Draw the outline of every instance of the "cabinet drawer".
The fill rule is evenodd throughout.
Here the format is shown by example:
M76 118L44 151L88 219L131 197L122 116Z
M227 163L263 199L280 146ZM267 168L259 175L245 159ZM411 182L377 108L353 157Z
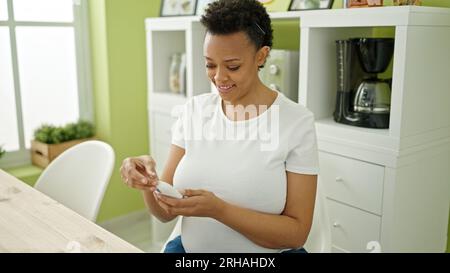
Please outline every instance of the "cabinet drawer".
M319 152L320 168L320 173L319 178L325 186L328 197L377 214L381 216L382 208L382 198L384 174L384 167L356 160L323 152Z
M327 199L327 204L328 204L332 234L332 243L335 250L340 249L341 251L358 252L369 252L366 247L368 242L373 241L380 241L381 217L340 203L332 200Z
M342 249L334 245L331 247L331 253L349 253L349 251Z
M173 118L170 114L161 113L161 112L152 111L150 114L150 117L153 124L152 128L153 130L151 133L152 141L155 141L153 140L169 143L171 143L171 138L172 134L171 129L176 120L177 119Z

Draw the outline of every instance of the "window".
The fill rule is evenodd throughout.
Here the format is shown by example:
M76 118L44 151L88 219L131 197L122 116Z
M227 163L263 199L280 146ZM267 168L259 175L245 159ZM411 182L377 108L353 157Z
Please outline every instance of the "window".
M92 121L91 97L89 77L89 61L86 47L88 34L86 21L87 15L86 6L87 0L0 0L0 143L7 152L6 156L0 162L0 166L11 166L29 163L29 150L34 130L43 123L58 125L76 121L80 118Z

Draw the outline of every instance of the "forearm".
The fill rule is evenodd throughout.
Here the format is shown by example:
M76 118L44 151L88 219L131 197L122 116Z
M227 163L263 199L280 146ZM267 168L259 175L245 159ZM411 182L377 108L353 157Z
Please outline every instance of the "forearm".
M263 213L225 203L222 209L214 218L219 221L242 234L255 243L266 248L278 249L297 248L301 246L305 243L309 231L297 220L291 217L284 215L278 215Z
M164 211L164 209L160 207L151 191L142 191L143 195L144 201L148 210L149 210L151 214L158 218L161 222L168 222L174 219L176 217L174 216L168 215L166 211Z
M184 149L172 144L166 164L160 178L163 181L173 184L173 179L174 173L181 159L184 155L185 151ZM157 202L152 192L150 191L144 191L143 194L144 200L149 211L162 222L168 222L174 219L176 216L168 214Z

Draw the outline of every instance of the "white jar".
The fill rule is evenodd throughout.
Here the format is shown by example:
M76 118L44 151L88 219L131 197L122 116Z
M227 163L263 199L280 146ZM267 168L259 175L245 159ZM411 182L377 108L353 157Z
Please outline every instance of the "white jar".
M176 93L178 94L182 92L181 88L180 77L181 54L182 53L174 53L171 57L171 62L169 74L169 86L170 90L172 93Z

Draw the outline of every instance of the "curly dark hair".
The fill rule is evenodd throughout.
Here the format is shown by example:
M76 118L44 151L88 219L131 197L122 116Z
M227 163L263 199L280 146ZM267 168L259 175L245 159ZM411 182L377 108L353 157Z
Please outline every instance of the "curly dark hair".
M209 4L201 18L200 22L205 26L208 32L214 35L223 35L235 33L241 31L245 32L251 42L255 45L256 49L259 49L264 46L272 47L273 31L270 18L266 10L261 3L256 0L219 0Z

